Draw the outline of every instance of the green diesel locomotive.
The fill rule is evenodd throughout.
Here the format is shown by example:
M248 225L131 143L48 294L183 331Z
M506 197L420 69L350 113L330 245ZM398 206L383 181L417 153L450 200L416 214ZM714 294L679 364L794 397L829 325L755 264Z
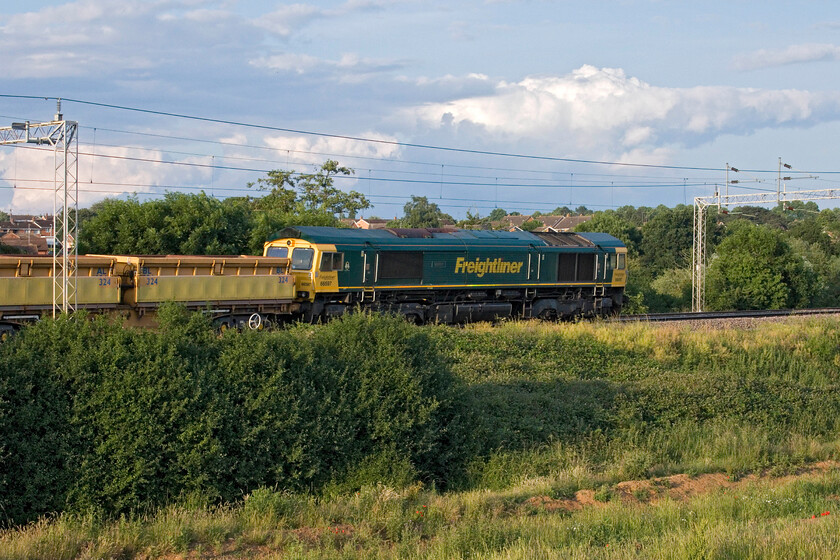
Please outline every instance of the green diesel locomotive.
M373 230L302 226L283 229L264 248L264 256L290 258L300 318L313 321L335 317L358 307L379 311L399 313L416 322L460 323L509 317L522 318L564 319L613 315L621 312L626 282L626 248L620 240L604 233L497 231L442 229L397 229Z

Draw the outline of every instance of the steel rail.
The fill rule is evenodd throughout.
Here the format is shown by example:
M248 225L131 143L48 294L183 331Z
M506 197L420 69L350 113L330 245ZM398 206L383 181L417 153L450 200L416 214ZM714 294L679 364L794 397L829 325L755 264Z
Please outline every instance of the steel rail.
M690 321L716 319L755 318L835 314L840 314L840 308L816 308L814 309L792 309L770 310L730 311L700 312L658 313L653 313L633 315L621 315L617 320L621 322L656 322L679 321Z

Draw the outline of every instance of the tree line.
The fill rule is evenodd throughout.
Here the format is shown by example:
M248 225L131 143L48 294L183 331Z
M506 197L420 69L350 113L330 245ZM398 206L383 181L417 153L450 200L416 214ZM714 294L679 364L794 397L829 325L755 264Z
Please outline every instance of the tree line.
M713 310L740 309L771 309L840 306L840 209L820 209L814 202L789 202L770 208L745 206L726 210L709 209L705 233L707 241L706 308ZM590 221L578 227L578 231L603 231L620 238L627 244L630 263L628 293L631 299L631 309L654 312L690 309L693 235L693 206L679 205L673 208L627 207L595 213Z
M372 205L359 191L346 192L333 186L336 176L350 176L354 171L329 159L313 174L276 170L248 185L255 195L220 199L205 194L168 193L162 198L142 202L136 197L107 199L79 211L79 253L122 254L262 254L263 243L284 227L299 225L342 226L342 218L354 218ZM820 209L814 202L792 202L772 208L740 207L727 211L710 208L707 221L707 254L706 301L708 309L765 309L840 306L840 209ZM597 231L612 234L627 244L629 257L628 312L660 312L691 309L693 208L684 204L671 208L662 205L655 207L624 206L618 209L592 212L584 206L573 209L560 205L552 214L591 215L592 219L578 226L577 231ZM414 195L403 207L403 215L387 222L389 227L440 227L451 224L464 228L486 229L507 227L504 208L494 208L486 217L468 211L464 220L456 221L428 198ZM532 229L541 223L531 220L522 224L522 229Z

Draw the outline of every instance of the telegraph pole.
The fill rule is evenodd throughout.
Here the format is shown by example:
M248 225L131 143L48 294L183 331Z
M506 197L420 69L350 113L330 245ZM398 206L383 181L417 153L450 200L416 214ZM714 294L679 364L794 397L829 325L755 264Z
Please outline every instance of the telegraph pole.
M77 303L76 282L76 266L78 255L77 243L78 233L78 122L65 120L61 111L61 100L58 99L56 115L52 121L40 123L14 123L9 127L0 127L0 145L21 144L52 145L54 154L53 219L53 316L74 311Z

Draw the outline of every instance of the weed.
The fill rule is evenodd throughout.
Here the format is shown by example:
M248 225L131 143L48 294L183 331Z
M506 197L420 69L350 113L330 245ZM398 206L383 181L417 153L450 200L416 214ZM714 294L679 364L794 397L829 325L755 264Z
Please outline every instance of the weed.
M608 485L604 484L597 489L594 494L594 499L600 502L609 502L615 497L615 493L612 487Z

